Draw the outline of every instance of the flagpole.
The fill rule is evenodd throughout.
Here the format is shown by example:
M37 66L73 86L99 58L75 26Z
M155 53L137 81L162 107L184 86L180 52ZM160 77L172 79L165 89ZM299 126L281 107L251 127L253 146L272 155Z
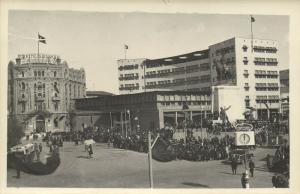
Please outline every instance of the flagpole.
M252 23L253 23L252 19L252 15L250 15L251 29L251 42L252 54L253 52L253 32Z
M38 34L38 63L39 61L39 32Z
M124 47L124 52L125 58L126 60L126 55L127 49L125 44Z

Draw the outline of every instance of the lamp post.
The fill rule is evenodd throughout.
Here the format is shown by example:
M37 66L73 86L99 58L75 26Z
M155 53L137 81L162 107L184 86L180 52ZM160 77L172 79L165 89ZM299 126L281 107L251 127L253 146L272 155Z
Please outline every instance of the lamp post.
M129 127L130 135L132 131L131 120L130 110L128 108L127 112L129 116Z

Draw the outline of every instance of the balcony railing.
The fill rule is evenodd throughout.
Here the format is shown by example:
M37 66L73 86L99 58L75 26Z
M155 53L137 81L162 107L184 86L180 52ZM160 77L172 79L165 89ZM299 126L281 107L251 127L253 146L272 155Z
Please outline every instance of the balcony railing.
M45 97L40 96L36 96L35 99L35 101L45 101Z
M60 97L56 96L53 96L52 99L52 101L60 101Z
M28 101L28 99L25 95L25 97L19 97L18 100L20 102L24 102Z

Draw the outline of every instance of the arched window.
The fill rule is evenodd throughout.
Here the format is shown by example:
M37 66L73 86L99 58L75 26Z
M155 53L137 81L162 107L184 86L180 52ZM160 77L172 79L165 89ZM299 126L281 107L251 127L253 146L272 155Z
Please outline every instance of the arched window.
M21 89L25 89L25 84L26 83L22 82Z

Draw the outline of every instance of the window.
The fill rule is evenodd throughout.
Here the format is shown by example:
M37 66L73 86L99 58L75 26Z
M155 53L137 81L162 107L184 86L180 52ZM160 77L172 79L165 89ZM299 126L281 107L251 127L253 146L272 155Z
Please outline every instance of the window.
M42 75L44 78L44 71L42 71Z
M250 100L245 100L245 105L246 107L250 107Z
M58 111L58 102L54 102L54 110L57 111Z
M22 77L24 77L24 72L22 70L21 75L22 73Z
M24 113L26 109L25 103L22 103L21 106L21 112Z
M38 72L34 71L34 77L37 77L37 73Z
M54 72L54 77L58 76L57 75L57 72L55 70Z
M245 91L249 91L249 84L247 83L246 82L244 86L245 90Z
M244 52L247 52L248 47L245 45L244 44L242 48Z
M23 81L21 84L21 89L24 90L25 88L25 83Z
M244 70L244 77L247 78L248 78L249 75L248 70Z
M245 66L246 65L248 64L248 60L247 57L244 57L243 61Z
M38 77L42 76L41 75L41 71L38 71Z

